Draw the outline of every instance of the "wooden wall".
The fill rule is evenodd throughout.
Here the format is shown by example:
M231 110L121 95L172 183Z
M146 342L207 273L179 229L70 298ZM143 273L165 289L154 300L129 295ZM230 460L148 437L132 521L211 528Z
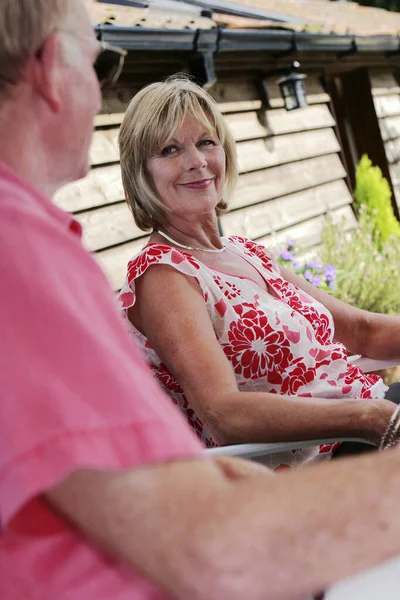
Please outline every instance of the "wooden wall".
M237 141L240 175L238 186L231 200L229 213L222 217L223 233L244 235L270 245L282 243L291 236L305 251L318 244L324 215L329 212L336 218L344 217L351 227L354 223L350 195L345 180L346 174L340 158L340 147L334 129L335 123L328 106L329 100L317 78L309 77L307 81L309 108L288 113L284 108L278 89L269 83L272 108L269 112L262 110L256 86L244 81L218 82L210 91L219 103ZM92 168L87 178L65 188L57 195L56 202L63 208L74 213L84 227L84 241L89 250L93 251L116 290L123 284L127 262L146 242L147 238L135 225L124 200L119 168L117 137L124 103L117 99L106 99L103 110L113 111L98 116L91 151Z
M306 83L309 106L305 109L289 112L285 110L278 90L268 83L272 99L272 110L263 111L259 100L253 104L242 102L225 102L221 104L237 143L240 172L239 183L230 204L230 212L222 217L222 225L224 233L243 235L259 241L269 246L284 244L288 238L293 238L298 246L306 250L318 244L325 214L330 213L339 220L343 217L351 228L356 223L350 205L352 201L345 179L346 173L339 156L340 146L334 130L335 122L328 106L330 99L323 89L318 79L309 77ZM242 94L250 94L250 86L243 85Z
M372 90L376 112L379 120L382 137L385 147L395 198L397 205L400 210L400 87L394 76L393 72L388 69L386 70L371 70L370 74Z

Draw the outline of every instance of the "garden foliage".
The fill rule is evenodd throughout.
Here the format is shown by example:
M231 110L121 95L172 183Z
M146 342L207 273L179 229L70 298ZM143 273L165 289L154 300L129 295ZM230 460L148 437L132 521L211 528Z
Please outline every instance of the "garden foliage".
M358 215L358 227L350 231L346 231L345 222L337 223L328 217L322 233L322 243L318 251L318 259L303 262L296 257L294 241L289 240L286 248L279 250L279 262L305 277L311 283L349 304L369 311L396 315L400 315L400 225L394 215L391 203L391 193L389 185L378 167L374 167L367 156L363 156L357 169L356 176L355 204Z
M390 187L387 181L383 176L380 168L372 165L372 161L365 154L361 159L356 171L356 186L354 194L354 204L357 211L363 207L367 215L371 217L371 221L377 234L376 241L378 245L387 240L390 235L400 236L400 225L394 214L391 201L391 192Z
M391 235L385 242L378 243L378 235L373 217L361 210L358 228L346 233L344 223L338 225L329 218L322 234L322 244L320 252L321 260L335 265L337 272L336 286L331 293L338 298L354 306L370 311L388 314L400 314L400 262L399 239Z

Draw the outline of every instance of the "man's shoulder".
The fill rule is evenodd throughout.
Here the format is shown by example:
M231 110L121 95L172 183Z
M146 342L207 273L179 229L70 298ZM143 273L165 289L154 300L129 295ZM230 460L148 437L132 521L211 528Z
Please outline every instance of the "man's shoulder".
M35 205L32 201L32 195L27 189L20 185L14 180L0 176L0 210L2 214L5 213L8 217L22 211L26 210L27 207Z
M71 217L35 191L3 178L0 175L0 275L1 283L19 280L19 285L26 283L38 289L48 286L50 281L59 280L58 286L65 286L78 278L96 280L102 287L105 283L104 277L91 257L81 243L80 231L70 225L76 224Z
M55 224L58 222L64 224L68 221L70 217L60 209L52 204L51 200L44 197L40 192L16 179L6 178L0 175L0 224L9 226L10 222L16 222L29 224L33 225L39 221L46 221Z

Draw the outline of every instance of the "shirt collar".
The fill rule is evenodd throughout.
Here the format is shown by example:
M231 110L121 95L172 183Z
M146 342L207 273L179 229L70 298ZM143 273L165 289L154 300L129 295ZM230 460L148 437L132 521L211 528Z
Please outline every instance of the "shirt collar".
M43 194L29 182L23 178L7 165L0 160L0 177L12 182L23 188L29 193L24 195L27 202L30 202L38 206L47 213L49 217L56 219L64 225L72 233L81 238L82 236L82 226L73 216L56 206L52 201Z

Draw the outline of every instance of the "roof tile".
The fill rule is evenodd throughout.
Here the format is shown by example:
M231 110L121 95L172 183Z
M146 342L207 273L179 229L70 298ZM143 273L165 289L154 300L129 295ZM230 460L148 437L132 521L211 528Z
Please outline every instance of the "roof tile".
M183 11L174 13L173 11L153 8L136 8L104 3L100 3L95 0L84 0L93 24L112 24L117 26L132 27L178 29L209 29L216 26L215 22L209 18L192 16L187 14Z
M358 35L400 35L400 13L389 12L383 9L361 6L354 2L322 0L241 0L241 4L254 9L258 8L265 11L278 12L283 15L302 18L307 22L303 25L286 24L285 28L316 33L353 34ZM225 15L214 15L214 19L220 24L230 28L277 27L267 21L254 21L237 17L225 17Z
M180 29L210 29L218 24L230 28L240 29L263 28L286 29L316 33L351 34L363 36L378 35L400 35L400 14L376 8L361 6L353 2L324 0L239 0L238 5L280 14L289 17L297 17L305 21L299 24L285 23L279 25L275 22L230 16L214 13L212 19L185 14L183 6L181 12L178 5L176 12L167 9L151 7L147 9L135 8L99 3L95 0L84 0L93 22L97 24L106 23L129 27Z

